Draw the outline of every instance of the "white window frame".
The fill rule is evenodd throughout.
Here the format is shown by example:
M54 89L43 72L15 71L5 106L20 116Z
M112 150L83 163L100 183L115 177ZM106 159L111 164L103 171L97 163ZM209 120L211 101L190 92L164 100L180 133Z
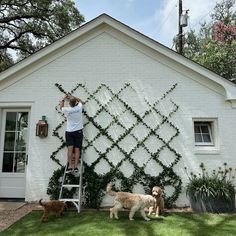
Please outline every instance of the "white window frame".
M199 129L201 130L200 133L196 133L201 136L202 142L197 142L195 139L195 146L214 146L214 138L212 134L213 132L213 123L208 121L194 121L194 135L196 135L195 128L196 123L200 124L199 125ZM209 135L210 139L210 142L205 142L203 136L204 135ZM203 125L205 127L207 127L208 131L207 133L204 133L202 130Z
M192 121L193 127L193 137L194 149L196 154L218 154L220 153L219 146L219 140L218 123L218 119L216 118L193 118L193 123ZM210 132L209 133L211 140L211 142L196 142L195 139L195 122L201 122L209 125Z
M4 145L5 129L6 122L6 118L7 112L28 112L28 124L31 124L29 123L30 119L30 109L26 108L2 108L1 111L2 115L1 116L1 126L0 145L0 177L3 177L13 175L16 177L20 177L25 176L26 169L27 167L27 162L25 166L25 171L21 173L22 172L2 172L3 158L4 149L3 151ZM28 132L26 151L25 152L27 157L28 154L28 148L29 138L29 134ZM28 131L30 127L29 126L31 125L28 125Z

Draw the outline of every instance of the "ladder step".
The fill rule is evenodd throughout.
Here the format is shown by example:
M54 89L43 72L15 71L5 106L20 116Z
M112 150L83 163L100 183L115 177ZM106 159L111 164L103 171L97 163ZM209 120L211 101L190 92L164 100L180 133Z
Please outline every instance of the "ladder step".
M67 171L64 173L69 174L79 174L80 173L80 169L79 168L77 172L69 170L65 170Z
M65 198L66 199L62 198L58 200L61 200L59 201L70 202L79 202L79 199L71 199L67 198L69 199Z
M66 187L80 187L80 185L76 184L64 184L61 186Z

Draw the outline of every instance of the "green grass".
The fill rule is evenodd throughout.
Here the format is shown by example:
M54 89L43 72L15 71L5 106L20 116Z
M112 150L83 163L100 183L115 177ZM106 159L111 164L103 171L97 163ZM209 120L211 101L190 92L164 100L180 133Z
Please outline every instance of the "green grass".
M147 222L142 219L139 213L135 213L134 221L128 221L128 212L119 212L120 220L111 220L109 217L109 212L103 211L82 211L79 215L77 212L69 211L65 213L62 218L56 218L54 214L51 214L49 222L45 223L39 222L43 211L33 211L6 230L0 233L0 236L22 236L26 235L35 236L47 236L51 235L62 236L73 235L80 236L156 236L161 235L172 236L185 236L189 235L194 236L236 236L236 214L206 214L184 213L166 213L165 215L158 218L152 218L152 221Z

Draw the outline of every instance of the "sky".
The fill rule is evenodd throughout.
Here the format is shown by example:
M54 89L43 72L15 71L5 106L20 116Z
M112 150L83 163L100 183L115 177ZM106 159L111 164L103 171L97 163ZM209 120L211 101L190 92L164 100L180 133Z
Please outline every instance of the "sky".
M178 10L179 0L74 0L81 14L85 17L85 21L87 22L104 13L105 13L138 31L168 47L173 48L173 37L178 34ZM201 23L210 21L210 16L217 2L221 2L223 0L182 0L183 4L183 10L189 9L189 13L188 26L183 28L184 33L192 29L198 30Z

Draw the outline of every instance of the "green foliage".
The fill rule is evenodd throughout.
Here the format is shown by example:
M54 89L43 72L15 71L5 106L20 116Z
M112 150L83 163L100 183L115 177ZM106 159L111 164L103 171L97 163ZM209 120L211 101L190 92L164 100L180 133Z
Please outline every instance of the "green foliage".
M50 44L63 36L64 36L76 28L84 21L83 17L75 6L74 1L68 0L40 0L42 1L34 0L1 0L0 9L0 49L4 51L4 60L9 61L9 49L14 50L17 55L19 60ZM7 67L1 65L0 72Z
M236 14L235 7L235 0L226 0L216 4L214 11L211 15L212 20L209 24L203 23L198 34L195 31L191 30L185 33L183 40L183 55L192 60L200 64L218 74L223 77L236 83L236 27L235 18ZM177 38L175 38L174 42L177 48Z
M233 79L236 75L236 40L235 40L230 44L226 44L222 42L218 42L213 40L209 40L208 42L205 41L201 48L201 49L198 54L195 54L192 59L202 65L215 72L223 77L227 79Z
M210 173L207 172L203 163L201 163L200 167L202 172L196 175L191 172L190 175L187 173L187 169L185 168L187 174L189 179L189 183L187 185L186 191L187 195L193 197L196 201L200 199L206 199L210 197L217 198L231 199L232 195L234 196L235 192L233 181L235 177L233 173L235 171L231 168L227 168L227 164L225 162L223 168L221 167L218 168L218 171L214 170Z
M83 174L83 181L85 184L84 194L85 200L85 206L97 209L99 208L105 193L106 186L109 181L111 181L112 177L112 173L110 172L104 175L98 174L94 171L94 167L89 167L91 166L86 165L85 170Z
M85 130L88 125L95 127L98 132L92 140L88 140L85 134L84 139L83 156L89 148L93 147L98 157L94 162L88 165L85 160L84 164L83 183L84 189L85 205L89 207L98 208L105 193L106 186L108 182L113 181L120 180L120 185L117 191L126 191L131 192L134 186L139 183L144 186L146 193L150 194L151 188L157 185L162 186L164 190L166 186L172 186L175 192L170 196L165 196L165 206L172 206L175 201L181 192L182 182L179 176L174 173L173 168L179 161L181 156L170 144L180 133L177 127L172 123L170 118L177 112L179 107L170 99L171 111L166 115L162 114L156 107L161 101L166 99L172 91L176 88L177 84L175 84L163 94L161 98L152 104L145 100L147 106L147 110L142 116L135 112L133 108L121 98L121 94L127 92L126 90L130 89L134 90L128 82L115 94L107 85L102 84L92 93L88 91L84 84L78 84L68 93L72 94L78 89L82 89L88 96L85 102L85 109L88 102L95 101L98 105L97 111L93 116L89 116L89 112L84 109L83 114L86 121L84 125ZM132 115L136 121L127 129L119 120L116 113L111 112L108 107L114 100L123 106L126 112ZM56 110L63 120L59 123L53 131L53 135L61 141L61 145L53 152L50 158L58 164L61 165L56 156L65 146L64 137L59 135L59 131L65 122L65 116L56 105ZM141 147L149 154L149 160L140 167L133 159L132 154ZM145 172L145 168L150 160L152 160L162 167L163 171L156 177L151 176ZM98 151L94 144L99 137L106 137L110 144L104 152ZM172 163L167 166L160 161L161 152L166 149L174 155ZM162 145L154 152L150 151L145 143L151 136L155 137ZM112 152L114 148L119 150L123 157L115 166L108 158L108 153ZM125 161L134 166L134 170L130 177L126 177L119 169ZM156 127L152 127L144 121L146 117L153 113L162 119L160 123L156 124ZM110 123L104 128L95 120L98 116L105 113L112 118ZM128 152L120 144L127 136L131 136L135 142L134 147ZM105 161L110 166L110 170L105 174L97 174L95 168L101 161ZM132 132L135 127L141 124L148 132L142 139L138 139ZM173 130L172 136L166 140L160 136L159 131L165 124ZM120 136L115 139L110 135L109 130L114 124L120 126L124 131ZM98 93L103 93L110 97L105 106L97 98ZM66 95L67 93L60 84L55 84L59 91Z
M13 64L13 60L10 54L1 50L0 53L0 73L2 69L3 70L4 70L11 66Z
M214 9L214 11L211 15L212 19L215 21L222 21L226 24L228 24L235 20L236 15L235 8L235 0L225 0L219 3L216 3L216 5Z

